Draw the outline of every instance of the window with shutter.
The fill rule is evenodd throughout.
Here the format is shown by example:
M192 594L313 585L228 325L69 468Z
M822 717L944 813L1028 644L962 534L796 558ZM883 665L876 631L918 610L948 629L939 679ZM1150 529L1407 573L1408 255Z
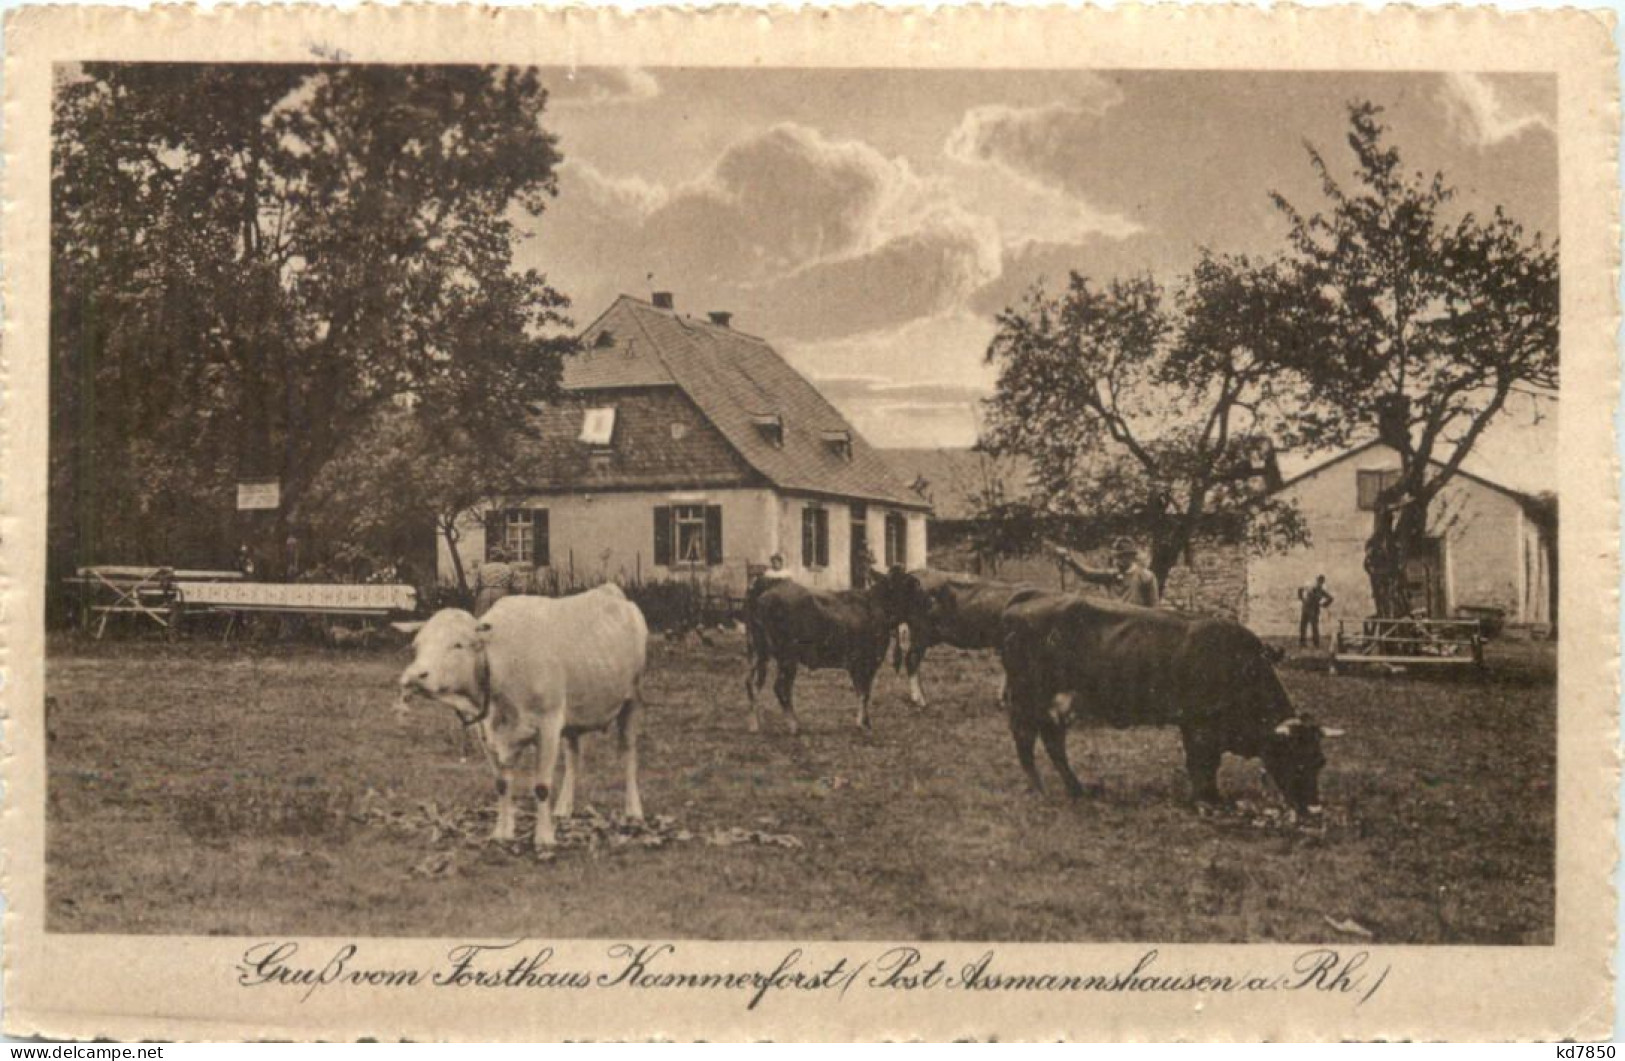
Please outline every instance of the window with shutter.
M673 523L671 506L656 506L653 511L654 525L654 564L661 566L670 566L672 562L672 533Z
M803 509L802 532L802 559L804 567L813 568L828 567L829 552L828 539L828 510L808 506Z
M550 566L550 530L549 513L547 509L539 509L534 511L533 536L533 563L538 567Z
M494 554L498 549L503 547L504 519L505 513L499 509L494 509L487 512L484 519L485 537L484 560L490 563L494 558Z
M885 519L885 561L888 568L894 565L907 568L907 528L906 517L895 513L888 513Z
M705 544L706 562L710 565L720 565L723 561L722 510L721 505L708 505L705 511Z

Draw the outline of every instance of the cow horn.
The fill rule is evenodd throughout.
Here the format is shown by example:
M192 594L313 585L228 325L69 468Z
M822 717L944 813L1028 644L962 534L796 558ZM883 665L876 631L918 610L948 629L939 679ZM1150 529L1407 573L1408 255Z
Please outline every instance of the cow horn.
M1301 719L1295 716L1286 719L1277 726L1274 731L1276 735L1287 737L1292 736L1296 730L1302 723Z
M389 625L394 629L405 634L414 634L418 631L425 625L424 621L404 621L402 622L393 622Z
M1347 731L1339 728L1322 727L1321 732L1322 736L1329 738L1335 738L1344 736Z

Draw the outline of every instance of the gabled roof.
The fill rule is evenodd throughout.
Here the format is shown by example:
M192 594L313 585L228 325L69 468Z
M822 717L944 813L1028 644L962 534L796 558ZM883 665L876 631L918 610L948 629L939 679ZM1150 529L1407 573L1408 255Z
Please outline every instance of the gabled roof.
M646 335L636 326L623 326L622 315L616 314L619 300L583 332L581 352L565 359L561 383L565 390L620 388L663 385L674 386L676 382Z
M1316 463L1285 480L1271 492L1279 492L1320 473L1333 466L1374 448L1386 445L1378 439L1372 439ZM1454 475L1502 494L1526 506L1539 506L1546 503L1541 498L1504 485L1461 468ZM1430 464L1438 469L1444 467L1444 462L1430 459Z
M919 509L929 507L823 396L761 339L721 325L689 318L623 294L582 334L584 353L566 361L563 383L567 389L610 389L666 385L680 388L746 464L779 489L835 497L848 497ZM850 445L834 445L825 439L833 432L847 432ZM758 425L775 414L782 426L777 432Z

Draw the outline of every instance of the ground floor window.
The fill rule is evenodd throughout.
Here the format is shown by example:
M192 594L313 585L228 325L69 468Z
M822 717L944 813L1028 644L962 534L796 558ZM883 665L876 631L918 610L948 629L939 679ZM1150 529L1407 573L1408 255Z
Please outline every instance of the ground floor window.
M885 516L884 549L887 568L895 565L906 568L908 564L907 547L907 518L900 514L892 513Z
M670 506L657 506L654 511L654 550L655 564L663 566L713 566L723 563L722 510L720 505L687 504Z
M802 562L804 567L813 568L827 567L829 562L829 537L828 510L820 507L804 507L802 514Z
M486 561L494 560L496 549L501 549L509 562L549 566L549 514L547 509L522 507L499 510L487 524L486 547Z

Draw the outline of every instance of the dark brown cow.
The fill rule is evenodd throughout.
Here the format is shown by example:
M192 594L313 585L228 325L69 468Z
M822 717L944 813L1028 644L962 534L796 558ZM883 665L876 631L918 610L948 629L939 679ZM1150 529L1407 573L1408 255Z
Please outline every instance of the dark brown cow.
M1030 585L1004 583L969 574L920 569L907 573L917 588L906 594L907 651L899 644L899 663L907 669L911 700L917 705L926 705L919 672L927 650L934 645L945 644L964 649L998 648L1001 643L1003 611L1012 604L1044 595L1047 591Z
M1339 734L1296 714L1258 638L1236 622L1087 599L1076 595L1053 595L1015 604L1004 612L1001 655L1007 675L1009 718L1019 760L1035 790L1041 788L1034 760L1034 738L1040 739L1072 796L1086 792L1068 764L1065 731L1072 719L1090 719L1117 727L1172 725L1180 728L1194 799L1207 803L1220 802L1216 778L1223 753L1262 758L1267 774L1294 808L1311 813L1319 812L1318 774L1325 763L1320 738Z
M745 686L752 712L750 729L759 732L762 718L757 695L765 681L769 661L776 663L775 694L788 719L791 733L800 732L793 704L793 687L799 667L846 669L859 698L857 724L870 729L869 705L874 680L884 661L891 634L907 610L902 599L912 585L899 567L877 575L865 590L828 591L811 589L789 580L761 580L748 592L745 609L749 666Z

